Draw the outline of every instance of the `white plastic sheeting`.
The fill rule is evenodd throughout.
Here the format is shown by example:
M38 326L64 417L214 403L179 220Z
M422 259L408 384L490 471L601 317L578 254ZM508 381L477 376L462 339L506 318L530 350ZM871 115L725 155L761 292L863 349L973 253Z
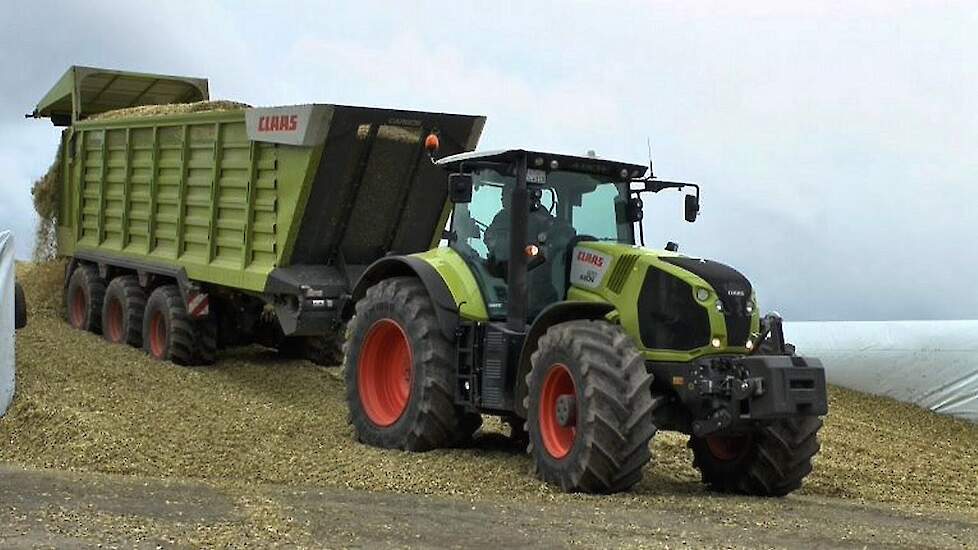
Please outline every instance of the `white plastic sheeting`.
M13 398L15 379L14 325L15 319L14 277L15 273L13 235L8 231L0 231L0 416L4 415Z
M817 322L785 322L784 327L786 341L796 344L798 354L814 356L822 360L829 383L860 391L889 397L978 423L978 321L961 321Z

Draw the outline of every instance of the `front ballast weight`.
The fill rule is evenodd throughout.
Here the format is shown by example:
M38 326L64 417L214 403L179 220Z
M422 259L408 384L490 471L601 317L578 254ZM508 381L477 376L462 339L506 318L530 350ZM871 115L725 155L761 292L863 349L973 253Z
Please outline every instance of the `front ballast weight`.
M819 416L827 414L827 393L824 369L818 359L784 355L766 356L726 357L702 359L692 364L660 365L656 368L670 372L675 390L683 404L694 414L690 432L696 436L704 436L753 422L807 416Z

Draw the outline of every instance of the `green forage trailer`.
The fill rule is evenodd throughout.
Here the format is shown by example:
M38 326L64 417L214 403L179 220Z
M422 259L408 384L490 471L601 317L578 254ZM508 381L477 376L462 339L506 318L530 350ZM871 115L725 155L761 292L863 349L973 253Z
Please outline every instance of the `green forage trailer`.
M258 342L331 365L342 314L354 285L367 266L389 253L410 254L427 250L440 239L448 211L446 173L429 158L435 147L448 155L473 149L484 125L484 117L321 104L258 108L209 102L207 80L72 66L29 116L48 119L64 129L58 161L57 239L59 254L69 258L65 286L68 321L77 328L101 333L109 341L143 347L153 356L185 364L210 364L219 347Z

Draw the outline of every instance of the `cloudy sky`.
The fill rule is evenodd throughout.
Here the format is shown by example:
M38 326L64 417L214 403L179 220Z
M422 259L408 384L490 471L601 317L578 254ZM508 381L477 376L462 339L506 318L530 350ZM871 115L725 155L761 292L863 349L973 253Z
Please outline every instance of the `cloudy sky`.
M789 319L915 319L978 318L978 88L978 10L974 3L814 2L807 9L790 2L761 1L733 9L728 2L354 2L282 2L287 8L267 2L54 2L9 0L0 7L0 229L14 229L20 257L29 258L34 222L29 187L51 162L59 134L49 123L23 118L70 64L209 77L212 96L262 105L327 102L450 111L488 116L481 148L530 147L573 153L594 149L603 157L645 163L647 137L652 141L658 176L696 181L703 185L703 215L695 225L682 222L680 195L670 192L647 200L646 229L651 245L676 240L687 254L717 259L740 268L754 283L765 309L777 309Z

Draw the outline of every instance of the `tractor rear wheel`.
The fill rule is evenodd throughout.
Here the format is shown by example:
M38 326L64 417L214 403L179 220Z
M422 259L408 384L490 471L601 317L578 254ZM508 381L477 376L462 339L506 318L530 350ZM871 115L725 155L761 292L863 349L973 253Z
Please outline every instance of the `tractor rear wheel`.
M528 393L525 403L528 415L529 450L534 459L537 475L545 481L558 485L566 492L609 493L627 490L641 480L643 467L651 460L649 442L656 432L652 413L663 401L653 398L650 388L652 378L633 342L621 327L604 321L581 320L558 324L548 329L532 356L532 368L527 377Z
M345 357L346 398L349 410L349 419L360 442L379 447L423 451L452 445L471 428L463 413L454 403L454 357L452 343L440 330L431 301L422 283L413 277L396 277L379 282L368 289L365 296L356 305L356 312L349 324L348 337L344 345Z
M135 276L118 276L111 281L106 290L102 308L103 337L111 343L123 343L139 348L142 344L143 316L146 304L146 297Z
M188 312L178 287L174 285L166 285L157 288L152 292L146 305L143 321L143 349L155 359L168 360L181 365L192 365L197 363L194 324Z
M71 327L95 333L101 333L101 325L102 305L106 290L105 281L99 276L95 267L88 265L78 265L70 276L66 292L67 317Z
M780 420L744 434L716 435L701 437L691 437L688 444L694 455L694 465L701 473L702 481L715 491L761 496L784 496L801 487L802 481L812 470L812 458L820 448L817 433L823 423L819 417L802 417Z

